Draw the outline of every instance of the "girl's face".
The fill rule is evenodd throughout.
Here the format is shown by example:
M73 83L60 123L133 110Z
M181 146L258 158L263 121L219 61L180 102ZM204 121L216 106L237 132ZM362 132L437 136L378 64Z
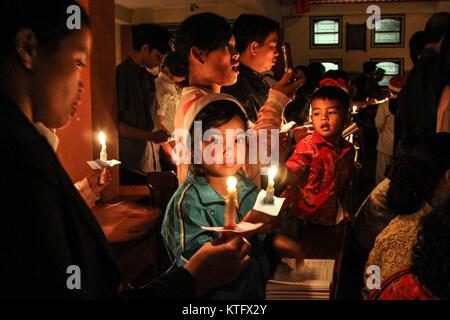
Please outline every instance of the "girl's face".
M207 176L224 177L235 175L241 168L245 159L246 146L245 133L245 124L241 117L236 114L231 120L219 127L212 129L207 141L202 141L202 158L203 162L202 166L205 171Z
M82 74L87 64L91 48L91 34L89 29L85 28L62 39L56 52L49 53L43 48L38 46L37 50L35 67L31 76L31 84L33 88L31 95L34 121L40 121L50 128L59 128L65 125L68 121L70 116L76 113L76 109L80 106L82 93L84 88L82 81Z
M219 86L219 87L231 85L236 83L239 72L237 68L239 64L238 60L239 56L235 48L235 40L233 35L228 44L222 47L208 53L205 57L202 72L206 82Z

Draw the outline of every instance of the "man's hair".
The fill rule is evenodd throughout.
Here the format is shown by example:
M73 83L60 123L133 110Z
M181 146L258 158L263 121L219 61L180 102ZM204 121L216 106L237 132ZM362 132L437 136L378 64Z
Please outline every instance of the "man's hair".
M386 198L387 205L392 212L396 214L403 215L413 214L419 210L425 201L429 201L438 185L441 178L450 167L450 133L436 133L431 135L418 137L415 141L409 141L409 145L405 146L406 152L398 156L393 165L389 175L390 183Z
M185 67L177 56L173 54L172 54L168 56L167 56L164 62L164 66L166 66L170 71L170 72L173 76L180 77L186 77L187 75L186 69Z
M228 22L224 17L211 13L201 13L189 17L182 22L177 31L175 41L175 53L187 69L189 65L189 57L191 48L195 47L198 49L208 53L227 45L230 40L232 35L230 26Z
M279 23L267 17L259 15L247 14L243 14L238 17L233 26L233 34L236 40L236 50L241 54L246 50L249 44L255 41L260 45L263 45L270 33L274 32L278 33L280 28Z
M419 231L417 241L413 249L411 272L416 275L423 286L430 291L435 296L442 299L450 299L450 236L450 198L446 197L429 215L424 216L421 221L421 227Z
M144 45L149 45L150 49L154 49L158 50L161 54L165 54L169 52L170 48L170 41L172 38L172 36L168 30L163 27L159 25L153 24L140 24L132 27L132 35L133 49L136 51L140 51Z
M421 54L425 47L425 41L426 37L424 31L416 31L411 37L409 41L409 49L410 57L414 65L418 63L419 58L420 53Z
M83 7L76 0L43 0L39 1L31 0L2 0L0 3L0 37L2 40L2 45L0 51L0 55L4 56L14 51L15 45L15 39L19 31L25 29L29 29L33 31L40 44L52 51L56 51L62 39L79 30L70 30L67 26L67 22L71 15L67 13L67 8L74 5L80 8L81 28L89 28L91 24L89 17Z
M425 32L425 38L426 43L435 43L439 42L442 37L448 37L449 33L450 25L450 13L446 12L440 12L433 15L427 22L424 30Z
M317 99L329 100L335 102L339 108L344 114L349 112L350 103L350 99L348 94L343 90L337 87L333 86L324 86L317 90L312 96L311 100L311 104Z

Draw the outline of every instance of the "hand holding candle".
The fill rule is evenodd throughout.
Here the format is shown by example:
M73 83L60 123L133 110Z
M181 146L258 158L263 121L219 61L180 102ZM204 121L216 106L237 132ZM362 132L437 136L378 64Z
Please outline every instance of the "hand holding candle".
M274 179L277 173L277 169L276 167L272 167L269 169L268 176L268 185L266 191L267 192L264 201L269 204L274 202Z
M227 184L228 196L226 201L225 218L225 225L224 227L228 229L234 229L236 224L235 221L236 202L237 196L237 192L236 188L237 184L237 179L234 177L229 177L227 180Z
M102 161L107 162L107 158L106 143L106 137L104 133L102 132L100 132L98 138L99 136L99 141L102 147L101 146L100 159Z

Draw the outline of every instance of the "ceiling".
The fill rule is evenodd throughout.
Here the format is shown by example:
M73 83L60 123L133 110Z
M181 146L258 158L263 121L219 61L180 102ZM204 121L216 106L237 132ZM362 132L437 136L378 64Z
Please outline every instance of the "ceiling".
M158 9L177 8L184 8L189 7L194 4L200 7L206 7L221 6L233 4L234 0L223 1L225 0L115 0L115 3L127 8L131 9L146 8Z
M157 9L180 8L184 8L189 7L194 4L200 7L229 6L236 2L235 0L115 0L116 4L118 4L129 9L148 8ZM404 2L425 1L423 0L309 0L310 4L319 4L342 3L366 3L389 2ZM278 0L279 3L284 4L291 4L295 2L295 0ZM429 2L446 1L450 1L448 0L424 0Z

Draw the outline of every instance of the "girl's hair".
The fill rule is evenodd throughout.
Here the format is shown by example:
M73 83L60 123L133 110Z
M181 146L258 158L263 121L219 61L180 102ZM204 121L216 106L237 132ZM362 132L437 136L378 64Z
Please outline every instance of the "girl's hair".
M239 116L242 120L244 124L244 130L248 130L248 125L247 118L242 108L232 101L224 100L218 100L210 103L203 108L196 117L194 121L201 121L202 127L202 137L204 132L210 129L219 127L227 123L236 116ZM192 153L191 171L197 176L205 176L206 173L202 165L194 163L194 153ZM191 137L194 137L194 125L191 126L190 133ZM194 150L195 139L191 139L191 150Z
M228 44L232 35L231 27L227 20L223 17L212 13L201 13L189 17L182 22L177 31L175 39L175 50L176 54L187 69L189 65L189 57L191 48L195 47L200 50L204 51L208 53Z
M81 28L90 27L91 23L89 18L86 12L78 2L74 0L42 0L38 1L34 0L2 0L0 3L0 36L3 44L0 50L0 55L3 56L14 52L15 44L15 37L20 30L27 28L33 31L37 38L40 44L46 47L52 52L57 52L59 44L61 40L77 30L72 30L68 28L67 23L72 13L67 13L69 6L78 6L80 9L80 14Z
M415 146L411 152L400 155L395 161L389 176L390 183L387 195L387 205L394 213L402 215L410 214L414 213L420 209L424 202L430 200L441 178L450 167L450 133L439 133L422 138Z

